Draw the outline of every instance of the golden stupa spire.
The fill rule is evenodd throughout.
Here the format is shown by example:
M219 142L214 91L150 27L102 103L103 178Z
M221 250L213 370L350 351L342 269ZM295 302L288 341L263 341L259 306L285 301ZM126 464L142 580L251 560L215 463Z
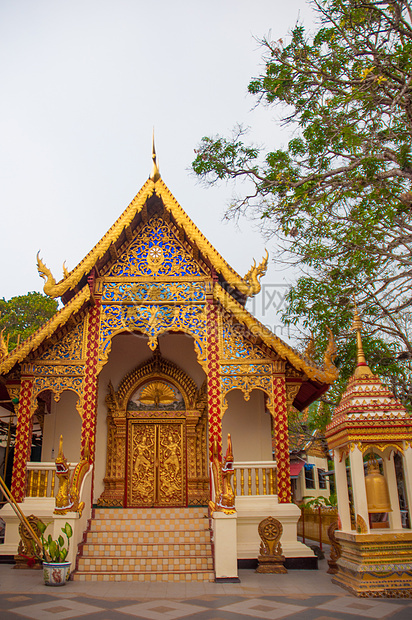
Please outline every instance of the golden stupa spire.
M351 330L356 330L357 344L357 364L354 375L355 377L368 376L374 376L368 365L365 356L362 343L361 332L363 326L357 307L355 299L354 301L355 309L353 322Z
M155 182L160 179L160 172L157 163L157 159L155 147L154 133L154 129L153 128L152 145L152 157L153 163L152 170L150 174L150 179Z

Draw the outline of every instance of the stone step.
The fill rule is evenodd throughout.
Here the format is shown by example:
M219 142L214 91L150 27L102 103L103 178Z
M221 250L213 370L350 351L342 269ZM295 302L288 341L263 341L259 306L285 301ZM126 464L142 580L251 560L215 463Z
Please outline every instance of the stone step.
M100 557L105 556L128 557L147 557L200 556L211 556L211 545L210 537L208 542L197 544L191 544L187 543L179 544L162 544L152 543L131 545L133 544L113 544L91 543L84 546L83 553L83 557Z
M185 557L183 556L171 558L153 557L139 557L121 558L114 556L112 557L103 557L99 558L93 557L83 557L79 558L78 568L80 571L119 572L129 571L138 572L162 572L185 571L190 572L194 570L199 571L213 570L213 562L211 557Z
M214 582L214 571L197 571L191 570L190 572L184 571L162 572L140 572L136 571L120 572L77 571L72 577L74 581L148 581L177 582L181 581L188 582Z
M165 530L161 532L147 529L146 531L118 531L114 530L100 531L87 531L86 544L110 544L131 545L155 543L166 544L186 544L190 543L199 544L210 543L210 530L193 530L171 531Z
M112 518L126 520L133 518L142 519L152 519L157 520L159 516L166 515L168 519L183 518L202 518L208 516L208 510L203 507L169 508L100 508L98 507L94 509L94 519L101 519Z
M99 531L99 532L116 530L125 532L134 531L163 531L167 530L174 531L178 531L209 530L209 519L187 519L171 520L167 519L147 520L142 519L130 521L124 521L112 519L105 520L92 520L90 531Z

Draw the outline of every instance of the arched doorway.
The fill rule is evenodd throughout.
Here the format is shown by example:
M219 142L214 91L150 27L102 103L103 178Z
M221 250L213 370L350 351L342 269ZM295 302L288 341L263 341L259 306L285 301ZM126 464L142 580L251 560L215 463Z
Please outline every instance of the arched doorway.
M207 505L209 480L207 468L207 406L205 388L198 389L194 381L174 363L161 357L158 348L151 358L126 375L120 383L117 392L110 383L106 402L108 410L107 421L107 460L103 491L97 503L102 506L155 507L198 505Z
M187 464L185 403L181 392L169 381L154 377L138 387L129 400L127 408L127 459L126 482L126 506L187 506Z

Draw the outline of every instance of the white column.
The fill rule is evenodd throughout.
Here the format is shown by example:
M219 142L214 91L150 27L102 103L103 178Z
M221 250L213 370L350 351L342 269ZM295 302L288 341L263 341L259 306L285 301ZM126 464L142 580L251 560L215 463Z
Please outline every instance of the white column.
M412 447L409 445L404 451L403 461L404 471L404 480L409 512L409 523L412 523Z
M357 445L352 446L349 455L354 506L355 514L355 520L357 515L361 516L364 520L367 527L367 531L369 534L369 517L367 505L366 487L365 482L363 456L362 452Z
M346 468L346 461L344 456L340 462L340 455L339 450L334 450L334 458L335 478L338 506L338 511L342 526L342 531L351 531L350 506L348 491Z
M212 523L214 536L215 574L216 580L224 580L229 579L235 581L239 581L238 577L237 560L237 513L227 515L222 512L214 512L212 515Z
M389 456L384 456L383 461L384 471L384 475L388 486L390 502L391 504L392 512L389 512L389 521L391 529L402 529L402 525L397 484L394 460L394 453L392 450Z

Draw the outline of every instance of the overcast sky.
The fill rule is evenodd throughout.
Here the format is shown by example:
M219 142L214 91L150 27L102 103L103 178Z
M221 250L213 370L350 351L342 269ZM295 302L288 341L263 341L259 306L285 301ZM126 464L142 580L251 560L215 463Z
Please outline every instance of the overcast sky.
M0 199L2 220L0 297L8 298L34 290L42 290L43 283L36 271L37 250L59 281L64 259L70 271L98 241L133 198L148 177L151 167L151 133L154 125L161 176L179 203L224 257L243 276L255 258L261 259L266 243L247 221L241 221L239 230L234 223L222 223L222 217L232 192L231 185L207 189L188 173L196 146L202 136L219 133L228 134L237 121L253 127L253 140L272 148L283 145L288 138L275 124L276 110L252 109L255 102L246 92L250 78L258 74L262 65L260 47L255 39L270 34L272 41L285 36L299 19L310 27L314 15L304 0L209 0L205 3L186 0L147 2L139 0L0 0ZM270 284L284 284L286 275L271 265L265 281ZM263 312L259 301L255 312L268 326L277 323L273 313Z

